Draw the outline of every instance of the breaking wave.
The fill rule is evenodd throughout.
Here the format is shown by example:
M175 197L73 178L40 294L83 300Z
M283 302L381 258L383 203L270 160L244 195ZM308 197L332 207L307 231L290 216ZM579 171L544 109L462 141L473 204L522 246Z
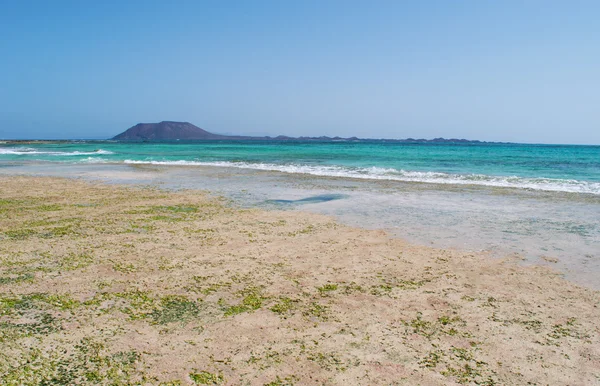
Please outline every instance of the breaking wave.
M457 174L438 172L428 172L408 171L389 168L372 167L368 168L356 168L339 166L301 165L292 164L282 165L266 163L231 162L226 161L214 162L205 162L178 160L174 161L154 161L124 160L125 164L146 164L159 165L231 167L236 168L279 172L295 174L306 174L318 176L397 181L463 185L477 185L497 187L504 187L562 192L585 193L600 195L600 183L585 181L561 179L520 177L514 176L492 176L480 174Z
M45 151L37 149L24 147L19 147L15 148L0 148L0 155L39 155L62 156L71 156L94 155L110 155L115 153L108 150L99 149L94 151L85 152L75 151L71 152L57 151Z

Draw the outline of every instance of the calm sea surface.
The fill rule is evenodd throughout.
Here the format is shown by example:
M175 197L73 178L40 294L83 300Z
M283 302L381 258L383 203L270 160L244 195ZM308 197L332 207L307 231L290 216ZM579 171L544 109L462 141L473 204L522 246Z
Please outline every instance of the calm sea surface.
M316 175L372 179L511 187L541 190L600 194L600 146L512 145L488 144L466 145L434 144L405 144L358 142L330 142L326 143L304 142L246 142L157 143L74 142L70 143L0 146L0 161L42 161L60 163L106 163L220 166Z

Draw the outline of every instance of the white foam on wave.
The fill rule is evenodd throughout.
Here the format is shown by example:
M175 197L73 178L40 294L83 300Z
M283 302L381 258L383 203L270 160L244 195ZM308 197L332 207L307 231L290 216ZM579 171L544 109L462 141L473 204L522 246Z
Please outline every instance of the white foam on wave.
M14 148L0 148L0 154L25 154L30 153L36 151L36 149L23 147L18 147Z
M75 151L71 152L55 151L43 151L33 148L19 147L14 148L0 148L0 155L39 155L62 156L70 156L93 155L110 155L115 153L108 150L100 149L93 151L87 152Z
M77 163L119 163L118 161L114 161L107 159L95 157L89 157L81 159L77 161L75 162ZM72 161L62 161L70 163Z
M125 164L141 164L187 166L209 166L284 172L294 174L308 174L318 176L400 181L463 185L474 185L528 189L547 191L600 194L600 183L585 181L543 178L532 178L512 176L491 176L479 174L456 174L437 172L427 172L409 171L386 168L373 167L367 168L352 168L337 166L307 165L281 165L264 163L230 162L226 161L212 162L187 161L183 160L171 161L154 161L124 160Z

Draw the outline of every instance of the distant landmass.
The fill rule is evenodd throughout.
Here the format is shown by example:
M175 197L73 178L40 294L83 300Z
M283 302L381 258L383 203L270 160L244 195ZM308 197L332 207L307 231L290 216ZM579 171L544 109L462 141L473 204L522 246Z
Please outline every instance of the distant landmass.
M115 140L140 141L183 140L204 140L227 139L227 136L218 135L206 131L188 122L182 122L164 121L159 123L139 123L113 138Z
M281 135L276 137L264 136L234 136L213 134L188 122L163 121L158 123L139 123L111 139L122 141L172 141L181 140L185 141L204 140L260 140L283 141L320 141L324 142L337 141L367 141L390 142L409 142L458 143L489 143L481 141L451 138L419 139L410 138L404 139L377 139L350 137L350 138L321 136L317 137L290 137Z

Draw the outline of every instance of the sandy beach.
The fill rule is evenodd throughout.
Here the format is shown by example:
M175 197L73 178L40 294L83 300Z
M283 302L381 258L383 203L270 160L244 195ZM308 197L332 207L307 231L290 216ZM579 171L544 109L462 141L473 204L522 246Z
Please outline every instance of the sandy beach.
M1 176L0 181L0 377L5 385L71 384L252 385L439 385L466 384L493 385L600 385L600 292L573 284L548 267L519 265L518 256L497 259L486 255L411 245L380 230L366 230L338 224L330 217L310 213L236 208L230 201L197 190L173 191L54 178Z

